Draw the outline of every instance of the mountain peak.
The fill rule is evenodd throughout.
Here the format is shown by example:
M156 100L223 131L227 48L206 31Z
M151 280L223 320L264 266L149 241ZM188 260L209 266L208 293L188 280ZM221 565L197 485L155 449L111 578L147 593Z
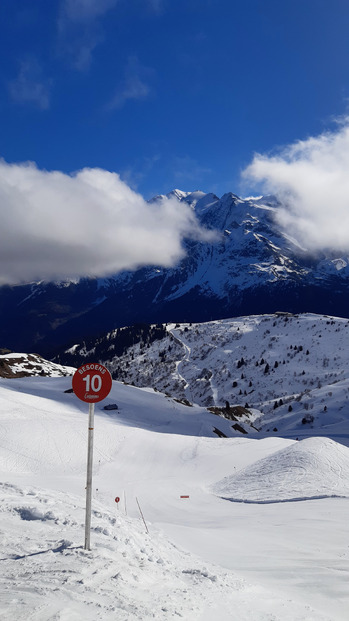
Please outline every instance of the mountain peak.
M185 192L178 189L175 189L170 192L166 194L167 198L177 198L178 200L182 200L186 198L186 197L192 193L188 192Z

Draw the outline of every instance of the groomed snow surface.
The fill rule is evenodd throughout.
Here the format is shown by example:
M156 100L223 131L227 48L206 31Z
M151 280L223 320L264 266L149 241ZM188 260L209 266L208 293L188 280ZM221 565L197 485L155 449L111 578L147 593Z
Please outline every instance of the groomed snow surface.
M202 408L189 408L149 389L139 389L114 382L110 397L96 406L95 425L91 551L84 550L84 526L88 407L69 392L71 377L0 379L0 546L0 618L7 621L156 620L177 619L211 621L290 621L347 620L349 607L349 448L325 437L294 440L278 438L211 437L215 419ZM117 403L119 410L103 411L104 404Z

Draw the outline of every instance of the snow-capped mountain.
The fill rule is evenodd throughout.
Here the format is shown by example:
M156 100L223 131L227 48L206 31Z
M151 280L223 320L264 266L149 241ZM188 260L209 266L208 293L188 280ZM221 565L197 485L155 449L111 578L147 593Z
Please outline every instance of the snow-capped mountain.
M77 366L84 361L97 360L107 365L115 378L140 387L151 387L189 404L193 403L210 408L217 414L240 422L240 432L281 434L296 437L304 432L334 437L349 432L349 357L348 339L349 320L311 314L295 315L279 313L273 315L250 316L196 324L174 324L118 330L94 341L77 344L63 355L61 362Z
M0 377L8 379L36 376L57 377L67 376L71 375L75 372L75 368L60 365L50 361L46 360L37 354L28 354L14 353L6 350L0 349Z
M235 316L273 312L277 310L324 313L340 316L348 316L347 294L349 278L349 258L333 254L312 256L293 239L281 231L276 219L278 203L274 196L243 199L229 192L220 199L212 193L174 191L166 196L178 199L178 209L183 202L190 205L202 226L217 231L216 239L210 242L184 241L186 257L173 268L143 268L133 272L126 272L104 279L82 279L76 282L50 283L38 283L21 286L0 288L0 344L13 350L36 351L46 354L55 347L122 326L143 322L151 323L169 321L205 321ZM154 197L153 203L164 197Z

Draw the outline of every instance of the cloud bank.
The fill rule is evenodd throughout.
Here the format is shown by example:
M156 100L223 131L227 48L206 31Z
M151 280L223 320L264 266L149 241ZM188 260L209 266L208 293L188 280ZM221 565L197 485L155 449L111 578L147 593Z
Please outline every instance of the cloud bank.
M289 145L278 156L266 156L257 154L243 173L243 176L262 184L263 191L276 194L282 203L282 207L278 210L277 217L283 229L301 242L304 247L312 251L327 250L335 250L341 252L349 252L349 117L338 124L336 130Z
M58 171L49 172L40 170L32 163L10 164L0 160L0 205L1 217L0 240L0 284L14 284L39 280L61 280L86 276L107 276L122 270L131 270L143 265L171 266L184 256L181 240L185 237L206 240L212 239L213 234L200 228L193 212L189 206L174 199L165 199L158 203L149 204L139 195L122 182L117 174L100 169L84 169L71 176Z

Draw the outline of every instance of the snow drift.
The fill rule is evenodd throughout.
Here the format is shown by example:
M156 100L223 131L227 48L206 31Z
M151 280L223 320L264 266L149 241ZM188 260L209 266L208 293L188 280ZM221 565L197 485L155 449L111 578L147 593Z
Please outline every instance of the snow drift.
M327 438L314 437L302 440L252 464L235 475L227 477L213 486L214 493L234 502L263 503L272 503L330 497L349 497L349 449Z

